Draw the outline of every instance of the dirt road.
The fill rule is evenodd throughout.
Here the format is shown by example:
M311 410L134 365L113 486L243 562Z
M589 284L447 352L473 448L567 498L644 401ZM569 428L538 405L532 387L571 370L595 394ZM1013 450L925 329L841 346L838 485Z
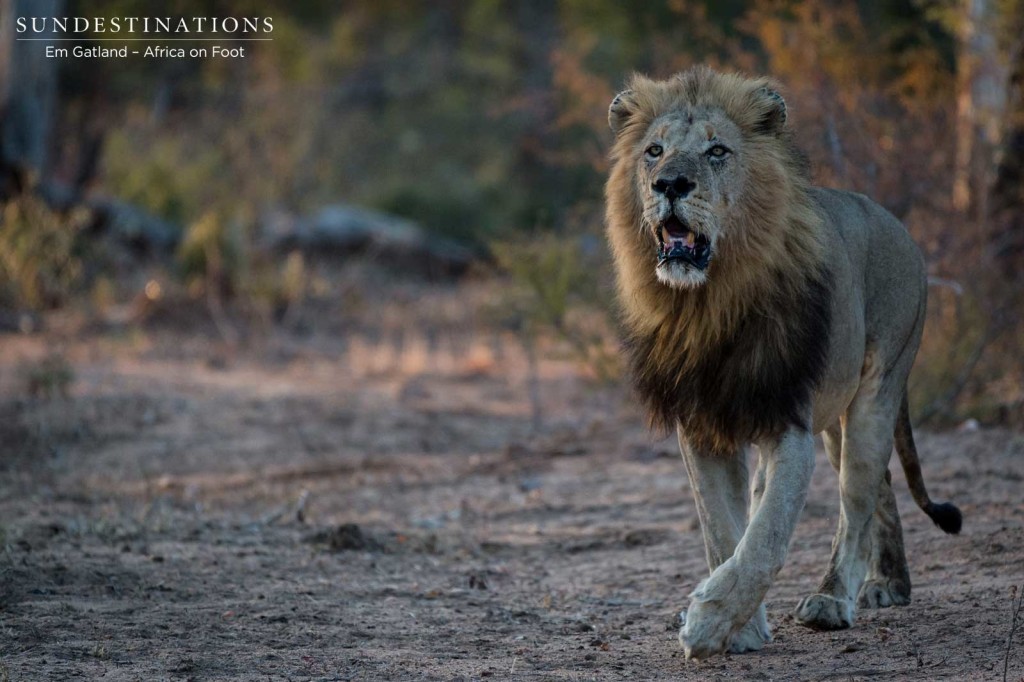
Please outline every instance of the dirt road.
M544 424L534 432L523 358L512 341L495 336L448 344L427 338L276 338L224 362L206 341L152 329L140 335L105 334L61 345L77 376L68 398L29 398L16 368L45 350L42 337L0 337L0 491L0 680L139 679L443 680L794 679L994 680L1024 678L1024 632L1007 652L1012 586L1024 584L1024 437L1009 432L921 433L919 444L932 497L956 501L966 515L963 535L947 538L911 503L900 471L894 470L914 586L911 606L862 613L853 630L817 634L794 624L789 613L823 573L837 516L836 477L821 454L789 560L766 600L776 640L759 653L687 664L677 646L675 615L706 570L693 501L674 443L650 437L625 390L591 384L569 361L541 363Z

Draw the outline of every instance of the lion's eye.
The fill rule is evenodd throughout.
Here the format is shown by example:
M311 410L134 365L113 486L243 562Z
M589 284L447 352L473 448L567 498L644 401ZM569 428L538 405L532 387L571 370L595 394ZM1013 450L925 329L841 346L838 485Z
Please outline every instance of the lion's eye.
M727 148L722 145L715 145L709 149L708 149L707 153L710 157L719 159L724 157L730 152Z
M663 147L657 144L653 144L647 148L646 153L648 155L655 158L661 156L663 152Z

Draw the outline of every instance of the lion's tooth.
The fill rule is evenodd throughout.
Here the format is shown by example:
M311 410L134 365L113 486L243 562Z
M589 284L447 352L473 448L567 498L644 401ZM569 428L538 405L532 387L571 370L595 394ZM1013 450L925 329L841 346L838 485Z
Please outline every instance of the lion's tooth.
M689 248L693 248L695 241L695 234L691 231L686 234L686 243Z

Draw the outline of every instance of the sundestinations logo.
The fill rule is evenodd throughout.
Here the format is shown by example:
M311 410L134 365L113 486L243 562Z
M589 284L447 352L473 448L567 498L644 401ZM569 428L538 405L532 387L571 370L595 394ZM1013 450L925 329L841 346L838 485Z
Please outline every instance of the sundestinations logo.
M132 55L161 58L212 57L242 58L246 56L246 47L236 43L251 41L270 41L274 29L273 18L260 16L234 17L157 17L123 16L99 17L43 17L17 16L14 23L17 41L44 42L46 58L125 58Z
M236 34L273 33L273 17L104 17L16 17L16 33L98 34L139 33L185 34L190 33Z

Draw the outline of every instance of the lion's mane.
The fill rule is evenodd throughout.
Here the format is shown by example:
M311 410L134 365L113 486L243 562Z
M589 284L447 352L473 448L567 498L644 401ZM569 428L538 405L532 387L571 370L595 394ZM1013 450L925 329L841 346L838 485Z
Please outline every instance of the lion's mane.
M756 439L781 433L789 424L810 428L808 408L813 390L822 378L828 351L831 305L831 283L822 244L821 213L810 196L806 159L796 150L789 127L765 125L780 100L771 81L717 73L701 66L663 82L635 76L630 83L630 116L619 131L611 154L612 168L606 187L606 223L616 271L622 324L635 387L647 409L651 425L665 430L679 423L685 438L695 447L724 452ZM654 120L673 109L717 106L741 129L745 143L743 200L723 223L724 234L709 267L707 284L695 289L673 289L657 281L651 232L644 223L636 174L636 159L644 133Z

